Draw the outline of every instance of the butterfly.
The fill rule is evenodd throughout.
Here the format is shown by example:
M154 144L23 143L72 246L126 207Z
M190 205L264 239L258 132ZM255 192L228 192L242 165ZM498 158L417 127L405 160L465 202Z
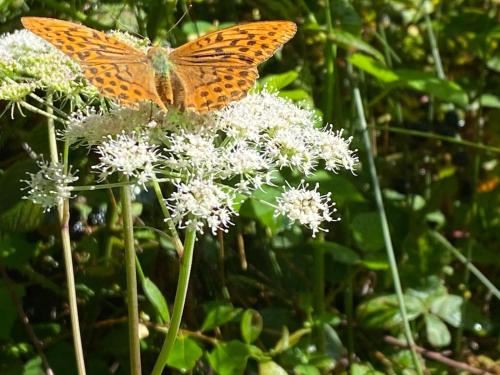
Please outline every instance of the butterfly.
M157 104L161 109L166 110L166 105L203 112L218 109L245 96L258 77L257 65L271 57L277 49L293 37L296 31L296 24L289 21L265 21L242 24L206 34L195 40L174 49L157 46L152 47L145 53L109 35L82 25L57 19L37 17L23 17L21 20L24 27L49 42L78 63L82 67L84 75L99 91L102 95L110 98L125 106L136 108L140 101L151 101Z

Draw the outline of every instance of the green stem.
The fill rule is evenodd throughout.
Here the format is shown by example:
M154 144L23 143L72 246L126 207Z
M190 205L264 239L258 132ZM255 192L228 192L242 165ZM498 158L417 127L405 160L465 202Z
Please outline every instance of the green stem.
M425 132L395 127L387 127L375 126L372 128L379 130L388 130L386 131L425 138L436 139L451 143L482 150L489 152L500 153L500 147L496 147L475 142L463 140L457 138L446 136L441 135L434 133Z
M446 78L442 64L440 55L437 41L435 36L430 18L426 8L426 1L424 1L424 17L426 25L428 36L435 65L438 77L441 79L446 79Z
M165 200L162 193L161 188L156 178L154 178L152 182L159 204L163 214L172 239L172 241L175 247L179 257L182 258L184 250L183 245L180 239L173 221L171 218L168 208L165 203Z
M161 375L167 361L170 352L175 342L180 325L185 303L189 281L192 263L194 246L196 238L196 226L195 223L187 230L184 245L184 253L181 259L177 288L172 314L172 318L168 333L153 369L151 375Z
M315 315L319 322L315 330L315 337L317 349L320 354L325 354L326 343L323 319L325 308L324 294L325 292L325 253L322 246L316 246L313 253L313 260L314 264L313 271L313 277L314 283L313 287L314 303L314 307ZM318 241L322 242L324 240L320 237Z
M74 272L72 260L71 243L69 231L69 203L66 198L58 206L58 210L61 229L61 238L65 268L71 324L73 336L73 343L78 375L85 375L86 371L80 331ZM56 134L54 120L52 105L52 95L47 93L47 102L51 105L47 105L47 109L45 113L47 114L48 137L51 161L54 165L59 163Z
M324 119L327 123L333 121L334 93L335 87L335 62L337 51L336 46L330 38L328 38L325 44L326 75L325 82L325 96ZM326 6L326 23L328 35L332 35L333 31L332 13L331 9L330 0L326 0L325 4Z
M138 330L139 326L137 281L136 270L133 227L132 210L132 202L130 189L127 185L121 188L121 199L125 255L125 262L127 286L128 323L130 363L130 373L134 375L141 375L140 347L140 342Z
M363 137L364 145L366 150L369 169L373 187L376 202L382 227L383 234L387 255L389 261L392 277L402 319L405 338L411 353L413 363L416 370L419 375L423 375L420 360L415 348L415 345L409 323L401 284L389 228L383 201L371 148L371 142L369 136L360 92L358 87L354 85L353 93L359 124Z

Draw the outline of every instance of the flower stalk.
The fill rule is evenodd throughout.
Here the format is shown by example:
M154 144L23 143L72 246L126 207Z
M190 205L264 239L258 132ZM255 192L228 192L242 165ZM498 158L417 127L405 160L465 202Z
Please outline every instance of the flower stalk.
M184 243L184 253L181 259L178 281L172 314L171 323L166 337L152 372L151 375L161 375L163 370L166 365L170 352L175 342L179 329L184 308L191 270L194 250L194 246L196 239L196 223L193 223L186 231L186 235Z
M136 266L134 240L132 210L132 202L130 188L128 185L121 188L121 199L125 256L125 263L127 286L128 325L130 365L130 373L133 375L141 375L141 370L140 350L139 325L138 300ZM124 176L123 179L127 180L128 178Z
M65 267L71 326L72 326L73 342L78 375L86 375L85 364L79 322L78 310L72 258L71 245L69 229L69 203L67 198L61 201L58 205L58 211L61 228L61 237ZM59 164L58 155L56 134L54 120L53 116L47 116L48 137L51 160L53 165ZM52 100L52 95L47 93L47 106L46 111L48 115L53 115Z
M378 211L381 222L384 241L393 281L396 293L403 324L403 329L407 344L410 350L413 364L418 375L423 375L419 356L416 351L407 313L395 255L382 196L372 152L371 143L366 122L362 100L359 88L355 85L353 89L354 100L360 128L362 132L363 140L367 155L368 165Z

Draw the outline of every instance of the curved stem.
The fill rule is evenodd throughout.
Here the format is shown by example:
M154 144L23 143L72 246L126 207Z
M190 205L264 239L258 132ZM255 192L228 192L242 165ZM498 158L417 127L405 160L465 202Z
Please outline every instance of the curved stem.
M368 132L361 95L358 87L355 85L353 91L354 100L360 128L362 132L364 145L366 150L369 169L377 207L379 213L386 250L398 303L403 325L403 329L406 340L411 353L413 364L418 375L423 375L419 356L416 351L415 346L406 310L406 308L395 255L384 205L377 175L375 164L372 153L371 142Z
M61 228L61 238L65 268L70 315L73 338L73 342L75 353L78 375L84 375L86 374L79 322L78 310L73 265L72 260L71 243L69 231L69 201L66 199L58 205L58 210ZM47 107L46 111L48 115L47 120L49 143L51 162L56 165L59 161L55 128L53 113L52 102L52 98L51 94L47 94ZM65 164L65 170L68 168Z
M193 256L194 245L196 238L196 226L195 223L186 231L186 235L184 243L184 253L181 262L175 299L173 309L171 323L166 337L161 350L151 374L154 375L161 375L167 361L170 352L175 342L180 325L185 303L189 281Z
M137 283L136 268L132 214L132 202L130 189L127 185L121 188L121 199L125 254L125 262L127 286L128 325L129 341L130 369L130 373L134 375L141 375L140 347L140 342L138 329L139 325L137 290Z

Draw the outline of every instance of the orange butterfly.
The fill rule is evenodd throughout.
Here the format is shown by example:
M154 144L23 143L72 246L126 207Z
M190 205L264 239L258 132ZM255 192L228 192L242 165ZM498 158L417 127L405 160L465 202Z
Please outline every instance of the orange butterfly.
M35 17L24 17L20 20L26 28L49 42L80 64L86 77L104 96L109 97L128 107L136 107L140 101L149 100L166 110L165 104L173 105L182 109L191 109L201 112L222 108L232 101L241 99L253 85L258 76L257 65L271 57L277 49L293 37L296 31L295 23L287 21L266 21L249 23L235 26L207 34L198 39L171 50L161 47L151 47L146 54L102 32L77 24L56 19Z

